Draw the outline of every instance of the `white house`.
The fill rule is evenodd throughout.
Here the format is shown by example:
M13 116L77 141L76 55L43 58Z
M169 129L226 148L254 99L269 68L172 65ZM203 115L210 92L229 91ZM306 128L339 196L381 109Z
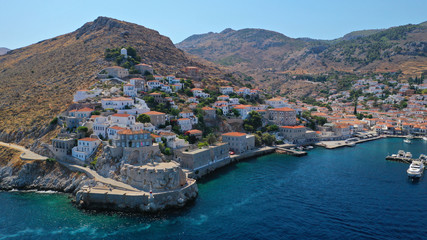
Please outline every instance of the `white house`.
M95 109L87 108L88 107L77 110L78 109L70 110L69 112L69 116L79 118L89 118L91 114L94 110Z
M106 98L101 100L102 105L103 109L109 109L107 108L118 109L123 109L127 106L129 107L133 105L134 103L134 101L130 98L122 97L119 97L115 98Z
M266 100L266 104L267 104L272 107L275 108L288 107L284 100L283 100L279 98L273 98Z
M193 112L180 112L179 115L182 118L189 118L191 122L192 125L193 123L193 125L198 123L198 119L194 114Z
M96 149L101 142L99 139L91 138L84 138L78 140L78 145L72 148L72 156L82 161L85 161Z
M115 137L119 135L117 133L123 130L125 130L127 129L122 127L116 126L112 126L107 129L107 134L109 139L112 139L117 138Z
M229 101L230 106L231 105L235 105L239 104L239 99L237 98L230 98Z
M204 92L203 93L203 89L197 88L193 88L192 90L191 88L192 94L193 92L194 97L198 97L205 98L210 97L210 95Z
M177 120L177 124L179 125L182 132L185 132L192 129L192 127L191 120L188 118L180 118Z
M109 117L111 118L110 121L111 125L131 126L131 125L135 124L135 116L128 114L114 114Z
M123 92L125 96L135 97L137 95L137 91L135 87L135 85L131 84L127 84L123 86Z
M222 101L227 101L231 98L227 95L221 95L217 97L217 100Z
M187 101L191 103L199 103L198 99L194 97L189 97Z
M94 119L93 127L93 131L95 135L100 136L104 138L107 136L107 128L108 128L110 124L109 125L108 119L107 117L99 116Z
M149 91L153 89L156 89L161 87L161 83L157 80L152 80L147 82L147 86Z
M229 94L233 93L233 87L229 86L221 86L219 90L220 90L221 94L225 95L229 95Z
M239 112L241 119L245 119L247 118L250 111L252 111L251 106L252 105L237 105L233 108L235 109Z

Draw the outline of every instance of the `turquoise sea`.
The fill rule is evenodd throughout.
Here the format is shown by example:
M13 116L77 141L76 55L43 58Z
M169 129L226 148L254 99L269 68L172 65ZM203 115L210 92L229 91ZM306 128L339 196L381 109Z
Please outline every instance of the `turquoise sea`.
M284 155L274 154L252 159L223 168L199 182L199 198L185 208L154 215L130 214L84 211L75 208L66 194L7 192L0 192L0 239L202 239L206 240L211 239L427 239L427 177L415 182L408 179L406 174L407 164L386 161L385 156L401 149L412 152L417 158L420 153L427 153L427 142L415 139L412 144L404 144L402 139L392 138L360 144L353 148L345 148L330 150L319 148L311 150L307 156L301 158Z

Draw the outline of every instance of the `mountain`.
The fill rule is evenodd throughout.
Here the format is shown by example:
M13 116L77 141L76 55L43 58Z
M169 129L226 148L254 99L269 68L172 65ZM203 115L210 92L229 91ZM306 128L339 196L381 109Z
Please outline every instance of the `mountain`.
M219 33L210 33L191 36L175 46L189 53L213 62L247 74L254 78L257 83L269 82L269 80L282 78L284 74L319 74L333 71L348 72L388 72L402 70L404 75L419 75L426 70L427 62L427 24L426 22L416 25L407 25L378 30L366 30L353 32L334 40L318 40L306 38L290 38L280 33L261 29L247 29L237 30L227 29Z
M0 56L6 54L9 50L10 52L10 49L2 47L0 47Z
M104 53L106 48L114 48L124 46L130 46L136 49L143 62L153 65L158 73L165 74L179 72L186 66L199 66L205 74L219 74L218 69L202 64L188 56L182 51L176 48L169 38L161 35L156 31L134 24L105 17L100 17L92 22L86 23L80 28L73 32L42 41L23 48L12 50L7 54L0 57L0 127L0 138L8 141L20 139L25 136L32 138L37 138L44 134L47 130L45 126L59 113L65 110L72 101L72 97L76 90L88 87L95 82L95 75L105 67L114 64L104 60Z

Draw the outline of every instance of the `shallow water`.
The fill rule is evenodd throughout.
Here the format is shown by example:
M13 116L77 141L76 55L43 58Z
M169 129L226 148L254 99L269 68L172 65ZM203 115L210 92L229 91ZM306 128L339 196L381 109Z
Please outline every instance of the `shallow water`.
M427 142L415 139L412 144L404 144L402 139L383 139L376 141L360 144L353 148L344 148L332 150L317 148L309 152L308 156L298 158L285 155L273 154L253 159L223 168L199 182L199 196L196 201L183 209L155 215L126 214L86 211L76 209L65 194L6 192L0 193L0 239L125 239L132 238L155 239L244 239L425 239L427 232L425 225L427 218L427 177L417 182L409 181L406 175L407 164L386 161L385 156L401 149L412 152L416 158L421 153L427 153Z

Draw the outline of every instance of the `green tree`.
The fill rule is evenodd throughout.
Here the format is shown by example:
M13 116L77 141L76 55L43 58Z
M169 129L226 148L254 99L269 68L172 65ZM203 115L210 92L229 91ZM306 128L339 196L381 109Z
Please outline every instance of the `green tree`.
M87 133L88 132L88 128L84 126L81 126L77 128L78 133L79 132L82 132Z
M264 133L263 135L262 133L262 140L264 144L269 146L273 145L273 144L276 140L275 136L268 133Z
M261 115L257 112L255 111L251 111L248 115L247 119L244 120L244 126L245 130L252 132L255 130L256 130L262 126L262 119Z
M151 121L150 116L149 116L145 114L140 114L137 118L136 120L139 122L143 123L147 123Z
M212 133L211 133L207 135L206 140L207 141L209 145L213 145L217 140L216 136Z

